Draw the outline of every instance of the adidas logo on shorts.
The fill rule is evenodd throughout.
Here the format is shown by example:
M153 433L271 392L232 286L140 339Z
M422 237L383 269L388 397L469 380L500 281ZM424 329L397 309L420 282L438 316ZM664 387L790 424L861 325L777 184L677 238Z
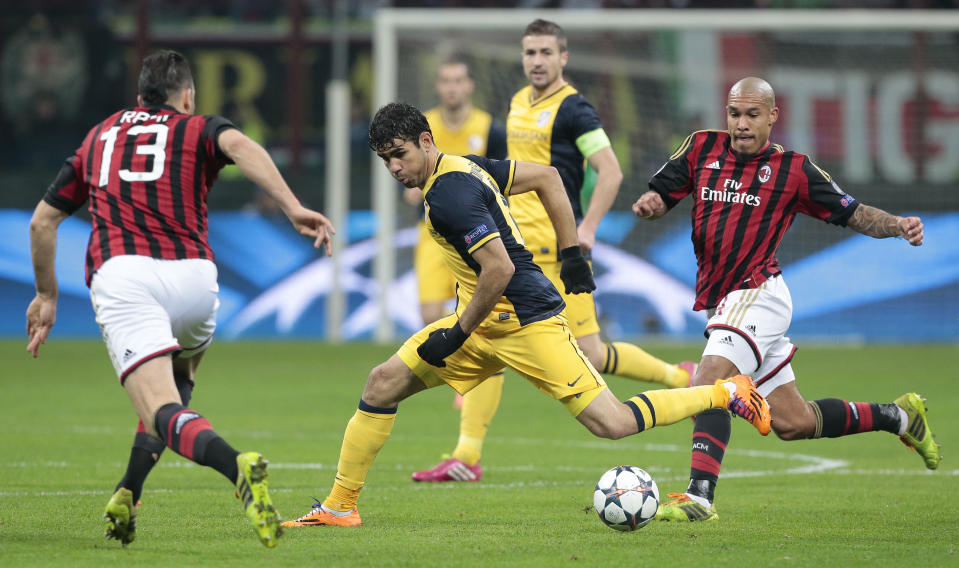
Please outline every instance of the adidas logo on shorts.
M123 355L123 363L124 363L128 362L131 358L135 356L135 352L129 349L126 349Z

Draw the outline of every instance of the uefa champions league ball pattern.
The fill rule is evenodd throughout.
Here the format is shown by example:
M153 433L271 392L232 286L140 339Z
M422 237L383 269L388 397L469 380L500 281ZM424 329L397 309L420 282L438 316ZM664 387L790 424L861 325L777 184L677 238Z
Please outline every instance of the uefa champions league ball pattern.
M610 528L621 531L631 531L643 527L653 519L659 504L659 493L657 485L650 475L641 468L623 465L615 467L604 473L596 485L593 500L594 508L602 521Z

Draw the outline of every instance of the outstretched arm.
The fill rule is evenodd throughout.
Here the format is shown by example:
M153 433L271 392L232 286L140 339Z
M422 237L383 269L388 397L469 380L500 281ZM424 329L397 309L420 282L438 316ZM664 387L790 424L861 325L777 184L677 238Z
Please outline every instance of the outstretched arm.
M36 207L30 223L31 254L35 278L36 295L29 305L26 313L27 321L27 333L29 337L27 349L36 359L41 344L44 344L56 319L58 288L55 272L55 262L58 226L69 215L42 200Z
M923 242L923 225L919 217L901 217L890 214L882 210L868 205L860 204L853 213L848 222L847 226L862 234L875 238L901 237L907 240L912 246L920 246Z
M595 234L599 224L614 202L623 179L623 175L616 156L611 147L606 147L589 156L588 161L590 165L597 173L595 185L588 209L585 214L577 229L580 246L585 250L590 250L595 242Z
M277 203L299 233L314 238L314 248L324 245L327 255L331 254L331 239L335 231L331 223L324 215L303 206L286 183L272 159L263 147L236 129L231 128L221 131L217 140L219 147L238 167L249 179L264 189Z

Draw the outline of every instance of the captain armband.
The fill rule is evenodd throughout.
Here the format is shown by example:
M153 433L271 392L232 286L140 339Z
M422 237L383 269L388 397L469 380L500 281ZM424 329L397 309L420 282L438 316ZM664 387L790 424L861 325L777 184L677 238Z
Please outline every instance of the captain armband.
M588 158L600 150L611 146L611 142L603 128L597 128L578 137L575 142L576 146L584 157Z

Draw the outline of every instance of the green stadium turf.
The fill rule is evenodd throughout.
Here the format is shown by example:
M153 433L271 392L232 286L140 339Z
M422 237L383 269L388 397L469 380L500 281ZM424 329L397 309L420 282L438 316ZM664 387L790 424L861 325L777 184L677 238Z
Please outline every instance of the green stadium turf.
M485 476L480 484L420 485L410 482L410 472L432 465L456 442L458 421L449 388L434 389L402 403L392 436L375 463L360 501L362 528L290 528L273 551L259 545L225 479L168 451L146 484L136 541L125 549L103 538L102 510L124 468L136 418L116 381L102 343L62 340L54 336L35 361L24 351L25 341L0 341L3 370L0 481L0 564L7 566L835 566L934 566L959 564L959 470L950 457L959 441L959 391L954 387L956 346L802 347L793 363L806 398L840 397L860 401L888 401L911 389L929 398L930 421L947 459L932 473L891 434L873 433L839 439L787 443L761 436L737 419L718 491L719 522L700 525L654 523L632 534L606 529L591 509L593 485L606 468L623 463L644 467L656 478L662 493L684 489L688 469L689 421L616 442L595 439L555 402L510 373L500 411L491 428L484 455ZM269 458L274 503L287 519L305 513L330 487L343 430L356 407L368 370L390 355L390 348L361 344L252 342L214 344L200 370L192 404L239 450L259 450ZM670 360L698 357L700 346L654 346L650 350ZM610 378L611 389L622 399L646 388L642 384ZM250 425L250 414L263 417L262 423Z

